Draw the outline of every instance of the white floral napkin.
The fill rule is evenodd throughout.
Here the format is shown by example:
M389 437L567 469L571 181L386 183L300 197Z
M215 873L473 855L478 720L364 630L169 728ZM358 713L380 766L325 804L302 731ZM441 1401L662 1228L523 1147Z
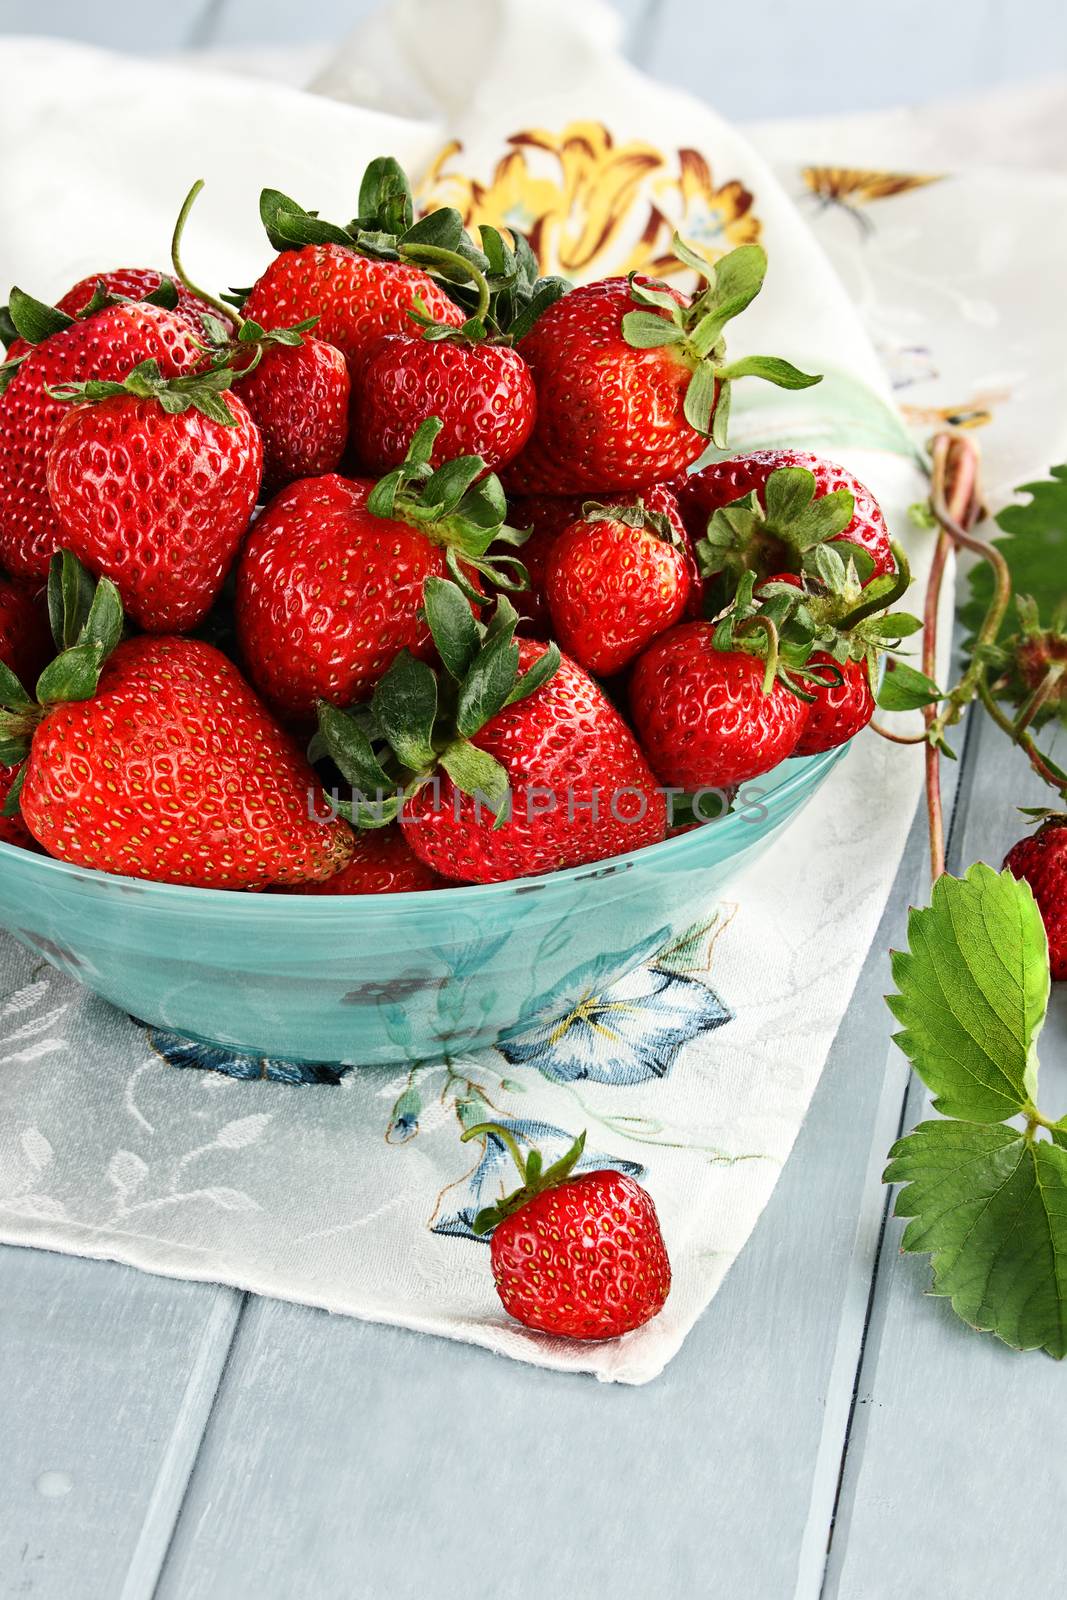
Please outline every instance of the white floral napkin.
M918 756L863 735L814 802L688 937L559 1025L470 1059L430 1060L403 1072L293 1068L209 1052L137 1026L8 941L0 942L0 1239L122 1261L462 1339L529 1361L638 1384L655 1376L676 1351L748 1238L796 1136L882 910L920 789ZM734 336L738 351L769 350L828 374L804 395L738 394L734 444L797 441L842 459L873 487L923 577L925 536L909 530L905 508L924 492L913 447L864 324L786 191L824 208L839 266L866 269L864 317L883 345L910 348L908 274L895 265L897 293L881 327L879 245L855 219L868 209L887 230L935 186L857 187L826 204L830 181L786 169L784 187L750 145L699 103L646 81L615 53L612 13L598 3L470 1L482 42L476 79L453 50L458 4L445 27L430 0L406 0L343 51L324 82L332 95L367 101L371 83L386 82L394 115L255 83L123 61L44 43L0 43L0 183L21 231L0 238L0 276L46 296L93 267L163 258L175 201L199 174L210 183L186 249L200 278L248 283L264 259L256 219L257 189L267 180L330 215L348 216L363 161L387 149L424 178L424 190L482 220L511 221L532 233L548 266L582 279L663 261L674 226L713 250L760 237L772 257L767 288ZM501 1150L460 1145L459 1132L488 1113L554 1149L586 1126L590 1156L638 1174L656 1197L674 1266L674 1289L661 1317L618 1343L585 1347L531 1335L503 1317L492 1290L485 1245L470 1236L472 1212L507 1179ZM922 409L933 412L991 381L975 348L968 287L939 274L936 207L896 226L923 251ZM1007 290L1008 269L983 267L983 296L1014 330L1009 360L1027 397L1046 345ZM946 184L955 229L975 240L978 259L994 221ZM1027 472L1052 459L1035 445ZM951 366L951 394L933 374Z

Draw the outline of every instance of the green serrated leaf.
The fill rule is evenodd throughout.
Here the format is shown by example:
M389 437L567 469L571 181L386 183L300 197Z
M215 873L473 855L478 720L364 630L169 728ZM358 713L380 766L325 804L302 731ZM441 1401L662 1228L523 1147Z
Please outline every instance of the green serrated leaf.
M737 361L720 370L720 377L727 381L749 376L757 377L788 390L802 390L822 382L822 374L814 375L805 373L786 360L777 357L751 356Z
M1031 496L1027 503L1006 506L995 519L1005 536L992 541L1008 562L1015 593L1032 597L1046 622L1063 599L1065 588L1064 572L1067 567L1067 463L1050 469L1050 478L1022 485L1017 492ZM961 619L973 635L979 629L992 597L993 588L991 570L984 561L972 569L970 580L970 599L961 611ZM1000 633L1011 631L1011 617Z
M561 656L558 646L552 641L538 659L515 683L504 704L511 705L522 701L542 688L554 677L561 664Z
M904 662L895 661L892 670L885 673L876 693L876 703L882 709L890 711L904 711L918 709L926 705L933 704L943 698L940 689L928 676Z
M94 643L80 643L62 653L46 667L37 682L36 699L43 705L83 701L92 698L98 685L102 661L101 651Z
M62 550L52 556L49 570L47 600L52 634L58 649L64 650L73 646L80 638L92 607L96 585L95 579L70 551Z
M1009 1126L985 1126L948 1121L926 1121L892 1147L884 1181L903 1184L895 1214L912 1218L903 1234L902 1249L932 1255L933 1293L949 1297L956 1313L975 1328L991 1332L1016 1349L1042 1348L1059 1360L1067 1351L1067 1152L1055 1142L1030 1140Z
M718 394L712 423L711 440L717 449L724 450L728 449L728 428L731 408L732 386L728 380L720 380Z
M370 798L392 794L396 786L383 768L363 727L351 714L323 701L318 704L318 728L322 746L338 768L345 780L364 796Z
M814 499L816 486L814 474L805 468L790 467L777 469L769 475L764 488L764 503L768 523L776 527L791 524L805 513Z
M515 684L518 671L519 650L510 634L503 632L485 644L460 685L456 710L456 729L462 737L470 738L504 707Z
M399 653L386 673L375 687L371 703L374 716L385 738L403 765L418 773L434 761L433 728L437 712L437 683L432 669L405 650Z
M0 705L10 710L21 711L33 707L34 702L12 669L0 659Z
M432 576L426 580L424 587L424 607L427 620L441 662L452 678L459 682L466 676L478 652L481 636L479 627L468 600L456 585L443 578Z
M903 1029L895 1039L931 1092L939 1112L984 1124L1015 1115L1035 1098L1037 1079L1036 1041L1044 1019L1050 984L1044 925L1028 885L978 862L960 879L944 875L934 885L930 907L910 912L908 927L909 950L893 953L893 975L898 991L887 1002Z
M510 792L510 787L506 770L495 758L465 739L455 741L446 748L440 758L440 763L458 789L486 806L499 823L505 819Z
M651 311L635 311L626 313L622 320L622 331L625 341L633 348L648 349L683 343L686 336L684 330L666 318Z
M115 585L108 578L101 578L97 584L85 622L77 640L77 645L88 645L95 650L101 663L114 650L122 637L124 617L121 599Z
M17 287L12 288L9 301L8 313L18 335L29 343L35 345L71 326L74 319L57 308L35 299Z
M706 437L712 434L712 407L716 412L716 425L718 425L718 415L723 405L725 389L720 394L716 405L716 379L714 371L708 363L702 362L696 369L687 387L683 409L686 420L693 429Z

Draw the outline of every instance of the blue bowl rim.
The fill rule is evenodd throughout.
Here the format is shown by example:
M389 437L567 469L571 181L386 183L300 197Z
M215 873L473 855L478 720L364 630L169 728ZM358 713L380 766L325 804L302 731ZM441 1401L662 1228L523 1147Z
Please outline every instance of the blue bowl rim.
M362 913L373 907L378 915L426 906L427 895L433 895L437 910L439 890L423 890L375 895L320 896L218 889L163 883L83 867L0 842L0 863L14 858L31 870L75 881L92 880L148 895L163 904L187 902L190 896L205 897L205 903L220 907L252 906L277 920L322 917L326 908L335 916L349 907ZM447 908L459 912L490 897L501 898L518 890L529 894L531 885L558 894L578 880L589 879L600 873L607 877L623 876L633 865L660 863L671 850L677 855L698 841L708 827L721 839L723 830L737 831L746 824L741 814L736 812L700 828L626 853L545 874L485 884L457 884L449 887ZM849 750L852 741L802 759L804 765L759 798L761 804L776 806L792 797L796 790L825 775ZM757 782L772 776L776 768L749 781Z

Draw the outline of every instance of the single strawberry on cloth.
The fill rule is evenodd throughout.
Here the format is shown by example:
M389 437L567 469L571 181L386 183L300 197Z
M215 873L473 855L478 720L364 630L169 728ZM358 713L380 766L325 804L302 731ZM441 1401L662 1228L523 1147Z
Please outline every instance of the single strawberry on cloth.
M403 1070L361 1071L355 1030L349 1062L299 1068L197 1046L136 1024L7 939L0 946L0 1240L122 1261L474 1342L527 1361L637 1384L654 1378L677 1350L747 1240L796 1137L885 902L920 791L921 758L864 734L790 832L681 940L650 926L630 977L610 988L594 964L579 969L483 1055L413 1059ZM702 104L652 83L622 61L607 8L504 0L469 8L483 49L460 54L456 12L414 0L343 51L321 86L333 99L35 42L0 43L0 172L12 228L0 240L0 278L50 297L81 275L165 255L175 208L195 177L208 174L197 244L199 277L217 283L253 282L266 265L256 205L264 183L301 197L327 217L353 214L353 173L385 150L421 177L422 199L457 206L468 222L510 225L527 233L544 269L584 283L637 270L691 288L693 273L671 254L675 229L710 260L739 244L761 242L771 259L766 289L747 315L742 354L771 349L824 381L801 393L737 384L731 448L799 447L838 459L874 490L921 583L930 549L905 513L925 493L918 455L857 312L778 181L749 145ZM460 1142L464 1130L489 1121L556 1160L587 1129L580 1171L607 1166L637 1179L653 1196L672 1262L672 1291L660 1316L619 1340L585 1345L528 1331L503 1316L474 1218L512 1185L501 1139ZM392 109L349 104L373 78L377 50ZM218 128L226 128L226 163L218 160Z

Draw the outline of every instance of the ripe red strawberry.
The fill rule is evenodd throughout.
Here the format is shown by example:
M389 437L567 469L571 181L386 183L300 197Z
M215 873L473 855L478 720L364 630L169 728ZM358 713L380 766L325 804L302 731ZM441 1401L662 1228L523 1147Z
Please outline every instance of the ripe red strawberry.
M40 585L26 581L9 580L0 575L0 661L10 668L20 680L32 686L54 653L47 609L40 593Z
M705 621L679 624L654 642L639 658L632 672L629 694L633 722L651 766L662 783L689 791L743 783L765 772L793 754L807 718L808 704L789 688L763 658L742 648L722 649L715 645L716 626Z
M495 1285L505 1310L525 1326L554 1335L585 1340L616 1338L641 1326L661 1311L671 1288L671 1269L654 1204L649 1194L630 1177L608 1168L575 1174L587 1137L582 1133L562 1159L546 1170L536 1149L524 1160L511 1131L497 1123L483 1123L466 1130L462 1138L489 1138L508 1148L520 1172L521 1188L477 1214L473 1230L479 1234L491 1232L491 1262Z
M343 353L320 339L306 336L299 345L268 344L255 368L245 377L240 377L237 391L262 436L265 486L272 491L297 480L335 471L348 443L351 380Z
M311 718L320 698L343 706L366 697L403 647L425 657L432 651L429 630L419 615L426 578L449 571L450 556L463 564L472 583L479 572L495 570L486 552L501 528L506 507L496 478L482 478L479 457L450 463L435 476L428 464L435 432L432 420L419 429L405 465L375 485L331 475L294 484L277 497L255 524L243 550L237 574L236 611L239 642L252 680L271 703L297 720Z
M875 702L871 684L869 663L865 660L850 660L838 664L827 652L815 652L809 659L808 666L835 669L841 676L841 682L807 686L813 696L799 740L792 753L797 756L814 755L843 744L869 724L874 714Z
M380 830L359 832L355 837L355 847L351 860L338 874L322 882L295 886L284 892L302 895L339 896L420 892L444 887L442 880L411 851L398 827L392 825Z
M582 667L602 677L620 671L652 641L684 616L691 588L685 548L675 543L668 518L648 510L639 499L635 505L586 509L556 540L545 563L544 586L556 638Z
M234 378L227 369L170 381L161 377L156 362L144 362L119 383L94 380L55 391L78 402L58 426L48 459L48 489L66 546L95 574L109 577L116 585L127 613L145 630L160 633L189 631L203 619L218 596L254 510L262 474L262 447L258 430L239 398L221 392Z
M402 651L371 698L372 730L387 733L388 755L376 757L362 719L320 708L320 733L326 749L357 793L354 820L368 826L366 803L385 795L403 795L377 808L377 822L399 813L403 834L414 852L443 877L484 884L602 860L664 839L666 803L629 729L598 685L554 646L512 637L518 616L502 596L488 628L473 617L460 589L436 576L425 583L425 611L443 668L436 676L430 667Z
M122 605L107 579L101 581L72 646L53 662L39 682L40 705L30 702L8 675L3 687L0 735L28 753L20 799L23 821L52 857L105 872L197 887L247 889L329 878L345 866L355 845L349 828L330 814L314 773L296 744L279 729L230 661L211 645L186 638L140 636L121 643ZM66 638L82 612L63 620Z
M544 575L550 553L557 539L580 516L590 497L536 495L509 500L509 523L515 528L531 531L521 550L521 559L528 575L529 587L511 597L521 619L528 621L536 632L548 632L550 621L544 590ZM683 552L689 579L689 599L685 615L699 615L701 584L693 545L681 516L678 501L671 488L659 485L647 489L609 496L610 503L632 507L640 499L649 511L665 518L670 526L673 540ZM593 497L596 504L609 503L601 497Z
M435 321L458 327L465 321L463 313L434 278L421 267L400 261L377 260L359 253L351 246L328 243L283 251L258 279L243 309L246 315L267 329L290 326L311 317L317 317L316 337L343 351L353 378L357 379L371 350L383 334L410 330L409 313L423 307Z
M464 338L428 338L413 332L388 334L377 342L363 369L354 411L354 432L360 460L375 474L397 467L417 426L429 416L438 416L444 425L434 447L432 461L435 466L461 455L481 455L488 470L498 470L512 460L526 444L535 422L536 400L532 376L520 352L502 344Z
M105 308L83 321L76 321L43 339L18 368L0 400L0 561L12 575L44 578L52 554L61 544L61 531L50 500L46 481L48 452L60 421L67 415L68 406L46 393L49 388L89 378L121 380L137 363L155 359L165 378L189 372L203 360L204 352L186 323L173 313L149 304L121 304Z
M1048 940L1051 975L1054 981L1067 981L1067 814L1053 813L1046 818L1036 832L1018 841L1004 859L1004 868L1029 884L1043 919Z
M203 314L209 310L218 317L219 311L157 269L147 268L119 268L83 277L57 300L54 309L68 318L75 319L90 313L90 307L103 296L140 301L153 297L153 303L163 306L188 324L191 331L199 339L204 339ZM27 353L33 347L29 340L19 337L8 347L7 358L11 359Z
M710 436L724 445L730 381L739 376L758 375L790 388L818 382L782 361L754 356L731 367L724 364L723 326L755 297L762 285L767 260L760 246L741 246L712 268L675 239L676 254L706 279L705 288L691 299L652 280L610 279L580 287L550 305L518 345L533 372L537 395L537 423L531 441L509 470L508 483L515 492L561 494L637 489L677 477L702 453Z
M697 543L704 571L710 575L723 571L735 579L747 569L763 580L774 573L812 571L818 549L827 542L844 556L862 551L870 559L861 579L893 574L896 566L884 517L871 492L844 468L811 453L795 450L765 450L711 464L688 478L679 492L683 515Z

